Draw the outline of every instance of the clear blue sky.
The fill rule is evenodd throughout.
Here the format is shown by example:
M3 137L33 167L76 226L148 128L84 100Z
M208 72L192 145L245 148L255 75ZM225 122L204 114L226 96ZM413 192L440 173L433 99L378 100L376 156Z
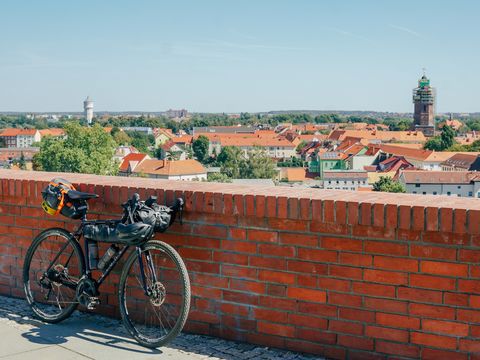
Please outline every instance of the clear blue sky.
M94 100L96 110L124 111L128 110L161 111L170 108L186 108L192 111L219 112L261 111L289 109L412 111L411 92L424 67L438 91L438 112L465 112L480 111L480 28L478 24L480 2L473 0L397 0L245 0L239 1L217 0L151 0L89 0L77 1L55 0L18 0L0 2L0 111L82 111L82 100L89 94Z

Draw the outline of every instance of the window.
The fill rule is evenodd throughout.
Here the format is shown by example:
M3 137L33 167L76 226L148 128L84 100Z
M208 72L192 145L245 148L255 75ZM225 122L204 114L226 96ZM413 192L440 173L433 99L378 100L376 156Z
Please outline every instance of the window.
M450 190L448 193L447 191L447 195L450 196L451 194Z
M420 187L420 184L415 184L415 187Z
M422 192L423 195L427 195L426 194L425 190L424 192Z
M468 195L469 197L473 197L473 192L471 191L469 191Z
M437 191L435 191L434 190L433 195L437 195Z
M458 189L461 189L461 186L457 186Z
M413 194L417 194L417 192L415 191L413 191Z

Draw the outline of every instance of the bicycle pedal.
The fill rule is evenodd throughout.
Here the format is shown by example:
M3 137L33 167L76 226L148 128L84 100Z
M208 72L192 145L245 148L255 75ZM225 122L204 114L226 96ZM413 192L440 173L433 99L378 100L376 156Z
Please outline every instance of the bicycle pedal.
M94 310L96 306L100 304L100 301L98 297L90 297L87 305L87 309L90 310Z

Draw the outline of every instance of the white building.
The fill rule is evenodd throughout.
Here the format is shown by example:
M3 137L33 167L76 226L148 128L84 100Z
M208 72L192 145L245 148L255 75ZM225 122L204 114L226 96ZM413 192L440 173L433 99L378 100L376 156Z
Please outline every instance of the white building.
M88 124L91 124L93 117L94 113L93 112L93 108L94 104L92 100L91 100L89 96L87 96L87 97L83 104L84 104L84 115L86 119Z
M369 188L368 181L368 173L365 171L339 170L323 171L323 189L348 190L352 190L354 191L360 188Z
M460 197L480 197L480 173L476 172L458 171L431 171L405 170L400 173L399 181L405 185L407 193L428 195L442 195Z

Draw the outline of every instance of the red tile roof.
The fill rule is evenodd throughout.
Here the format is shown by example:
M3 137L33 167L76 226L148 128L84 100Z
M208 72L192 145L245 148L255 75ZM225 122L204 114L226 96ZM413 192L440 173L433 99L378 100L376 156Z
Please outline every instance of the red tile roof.
M476 172L458 171L437 171L415 170L405 170L401 172L400 177L403 177L406 183L412 183L449 184L468 184L474 181L480 181L480 173Z
M329 135L329 139L337 141L343 141L347 137L354 137L372 140L378 140L384 142L394 141L407 142L425 142L426 138L422 132L410 131L377 131L355 130L335 130Z
M149 159L141 162L134 170L135 173L141 173L155 175L173 176L188 175L205 174L206 170L202 164L197 161L192 159L184 160L173 161L165 160Z
M147 154L141 153L129 153L129 154L125 156L122 160L122 162L119 169L122 173L128 171L130 163L135 162L140 163L146 159L150 158Z

